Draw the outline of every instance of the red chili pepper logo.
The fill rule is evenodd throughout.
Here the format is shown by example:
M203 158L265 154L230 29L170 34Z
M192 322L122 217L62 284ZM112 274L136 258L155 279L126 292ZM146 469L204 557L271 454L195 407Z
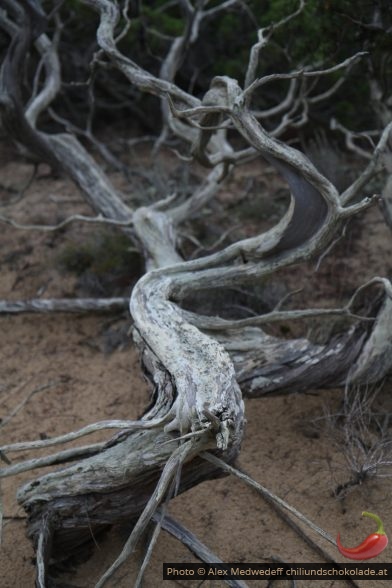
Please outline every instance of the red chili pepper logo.
M337 537L337 546L340 553L347 558L357 560L365 560L373 558L382 553L388 544L388 539L385 533L382 521L378 516L369 512L362 512L362 516L366 516L372 518L377 522L378 528L376 532L369 535L362 543L355 547L351 548L347 548L343 547L340 541L340 533Z

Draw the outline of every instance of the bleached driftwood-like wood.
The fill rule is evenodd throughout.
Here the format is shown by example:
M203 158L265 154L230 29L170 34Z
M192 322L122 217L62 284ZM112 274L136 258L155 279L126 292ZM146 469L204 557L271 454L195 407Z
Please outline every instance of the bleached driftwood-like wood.
M65 227L71 223L78 222L97 224L109 225L121 227L129 227L132 223L132 217L128 220L116 220L104 217L100 214L95 217L80 215L73 215L67 218L55 225L35 225L18 223L13 219L0 215L0 222L10 225L17 229L29 231L52 232L56 231Z
M110 0L82 0L99 13L100 22L96 33L101 55L139 90L161 98L165 125L188 145L186 158L195 159L209 170L207 178L188 200L179 204L169 197L154 205L132 210L82 144L71 133L49 134L36 129L38 117L60 91L56 46L45 35L45 14L32 2L5 1L18 16L12 24L0 16L0 26L13 38L1 71L0 108L6 129L15 140L36 157L67 173L74 180L95 212L121 227L145 256L147 272L134 287L129 304L134 323L134 339L140 349L144 372L151 384L152 404L137 426L132 424L106 442L6 466L3 476L59 462L71 464L21 486L17 499L29 515L28 532L37 551L38 585L43 588L47 583L49 562L60 561L111 525L127 519L135 525L122 553L97 583L102 587L132 551L143 530L156 513L160 502L204 480L221 474L221 464L201 459L202 452L216 452L223 462L231 463L239 453L245 422L241 387L250 393L301 390L323 383L341 384L349 375L357 381L382 376L392 365L389 298L374 306L375 321L361 319L345 334L323 346L301 339L287 341L266 335L259 327L243 323L230 326L218 319L192 316L181 309L182 298L194 291L251 282L319 254L329 247L346 218L367 209L376 199L367 197L350 206L345 205L369 180L388 139L389 130L382 135L377 153L362 176L342 196L301 152L278 141L276 137L290 126L305 124L308 106L297 79L317 77L352 66L358 54L327 70L291 72L254 80L259 50L264 46L263 33L251 52L245 89L228 76L215 77L202 101L174 84L183 52L196 40L203 20L236 3L230 0L207 10L205 3L180 2L186 18L183 34L173 41L163 62L159 78L146 71L120 52L116 43L116 29L120 16L118 5ZM216 194L230 167L256 154L266 159L286 179L292 194L291 204L280 222L266 233L234 243L211 255L189 261L183 260L176 247L177 228ZM261 86L277 79L290 80L289 92L273 114L284 114L275 131L269 135L259 121L264 118L251 110L251 97ZM25 56L34 44L45 56L45 83L36 98L25 107L21 95L22 72ZM50 309L47 300L3 306L14 311ZM228 127L245 138L247 148L236 151L228 138ZM60 439L65 442L92 432L88 427ZM52 309L66 310L76 302L52 301ZM299 102L304 110L300 121L293 119ZM108 306L125 303L122 299L98 303ZM3 451L19 450L21 446L3 446ZM74 462L79 453L85 458ZM85 308L97 305L87 302Z
M0 314L37 313L35 312L43 313L60 312L73 313L96 312L112 312L126 309L129 301L125 298L117 297L119 298L103 298L59 299L38 299L11 301L0 300Z
M223 462L215 456L211 455L207 452L203 452L202 457L208 461L218 466L219 465L225 470L241 479L247 484L254 488L261 494L268 499L272 501L289 512L300 520L327 541L336 547L336 541L331 535L320 528L311 521L305 517L300 512L285 501L271 492L266 488L251 478L251 477L237 469Z
M4 454L11 452L34 450L50 447L55 445L67 443L77 439L99 431L113 429L125 430L125 432L145 430L159 426L165 423L166 418L160 419L156 419L132 421L118 420L109 420L97 422L86 426L78 430L55 437L42 440L29 441L10 444L1 446L0 451ZM108 443L113 444L113 440ZM125 435L123 433L119 435Z
M216 564L225 563L191 532L171 516L163 513L160 508L153 518L156 521L160 520L163 529L180 541L197 557L202 561L206 563ZM225 580L225 583L232 588L248 588L248 585L244 582L240 580Z

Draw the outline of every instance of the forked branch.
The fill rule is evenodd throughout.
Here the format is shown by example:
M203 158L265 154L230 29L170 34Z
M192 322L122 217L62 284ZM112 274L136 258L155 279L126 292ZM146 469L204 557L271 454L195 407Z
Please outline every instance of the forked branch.
M0 23L12 38L1 72L1 111L9 135L37 158L65 172L74 180L97 215L87 221L111 223L124 229L146 259L146 273L137 283L128 302L134 322L134 338L140 350L144 371L151 385L152 405L139 421L102 421L54 439L3 445L2 453L42 449L83 437L97 430L119 429L112 439L5 466L2 477L39 467L79 460L22 486L17 498L29 514L29 532L37 552L38 586L44 587L50 574L48 563L89 541L92 534L126 519L135 525L119 557L98 581L97 588L105 584L133 551L142 534L164 500L204 480L218 476L238 454L244 432L244 405L241 388L249 393L302 390L321 383L340 385L348 381L372 381L385 375L392 363L392 307L390 282L380 277L372 281L383 284L387 296L379 297L359 316L355 309L360 288L342 309L277 310L254 320L229 321L184 312L181 305L186 295L200 291L254 282L290 265L314 258L329 248L347 218L366 210L377 198L362 198L355 204L347 205L374 173L391 132L387 126L365 171L343 195L322 175L304 154L276 139L287 127L304 124L312 97L304 81L339 71L346 72L363 54L357 54L330 68L274 74L255 79L259 53L273 29L263 31L251 52L245 88L229 76L216 76L201 100L174 83L184 55L197 39L203 21L236 4L230 0L209 8L205 2L179 1L185 15L183 33L173 40L163 61L159 77L147 71L119 50L117 28L121 15L117 3L107 0L82 0L100 14L97 38L100 52L94 66L110 63L136 90L161 98L165 124L186 146L185 159L196 159L209 173L184 203L168 196L153 205L131 209L105 173L72 133L49 134L38 129L39 117L61 91L57 44L45 36L46 18L33 2L6 1L18 13L13 22ZM292 196L288 209L278 224L262 234L233 243L215 253L186 262L177 249L177 226L192 219L214 196L233 167L256 155L268 161L288 183ZM260 327L275 321L333 315L358 320L356 325L325 345L314 345L305 339L286 340L266 335ZM288 93L272 114L283 118L271 134L260 124L266 114L252 112L251 95L265 84L284 79L290 82ZM123 308L124 298L109 300L48 301L40 300L2 304L4 312ZM22 96L24 58L33 45L44 55L45 77L41 91L26 106ZM4 217L13 227L43 230L42 226L21 225ZM247 144L237 150L231 137L235 133ZM77 215L60 223L62 227L74 220L87 220ZM326 99L339 86L336 82L325 94ZM298 10L287 18L293 18L305 5L301 0Z

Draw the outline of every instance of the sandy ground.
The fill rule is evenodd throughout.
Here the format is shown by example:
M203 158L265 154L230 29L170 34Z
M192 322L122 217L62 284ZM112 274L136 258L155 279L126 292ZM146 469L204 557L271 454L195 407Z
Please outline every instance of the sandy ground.
M58 315L0 316L0 417L0 444L61 434L97 420L109 418L138 418L148 402L147 388L140 371L137 351L123 335L131 324L125 313L114 316L74 316ZM348 481L351 475L341 450L321 426L326 411L338 412L341 402L341 391L315 391L302 395L292 392L286 396L246 400L247 428L238 466L334 536L340 531L346 545L358 544L373 528L372 521L360 517L363 510L380 513L387 530L392 528L391 480L387 477L369 480L338 497L333 494L337 486ZM275 559L287 562L319 562L323 559L282 520L263 498L233 476L207 482L176 498L170 504L169 511L226 562L263 562ZM70 227L58 234L23 231L2 224L0 238L0 299L16 300L25 298L76 296L82 287L75 276L60 272L57 255L66 244L88 240L95 229L80 225ZM314 267L303 268L302 280L317 301L329 299L329 290L343 294L377 273L385 275L391 270L388 254L391 238L377 209L366 213L340 247L334 260L327 259L313 282ZM1 172L2 198L1 214L15 217L19 222L42 223L57 222L72 212L90 213L73 186L62 179L46 177L44 167L24 198L20 199L4 187L21 187L31 172L31 166L4 161ZM44 470L39 470L3 480L2 487L5 515L1 556L1 587L26 588L34 586L33 552L25 533L25 515L14 500L17 488ZM65 573L59 579L63 586L90 588L116 557L129 532L124 521L124 528L114 529L97 544L93 556L74 573ZM162 563L197 561L184 546L162 531L143 583L144 588L185 586L195 588L200 581L162 581ZM141 548L109 585L123 588L133 585L145 546ZM308 530L308 535L338 561L345 561L333 547ZM378 400L390 412L391 384L387 382ZM317 581L317 588L329 588L348 585L344 581ZM359 586L384 588L387 582L358 582ZM392 552L390 548L377 561L392 563ZM223 582L206 580L202 587L221 588ZM251 588L267 587L266 581L251 581ZM314 585L311 581L297 581L298 588L307 588ZM119 334L120 346L110 345L114 334ZM274 588L289 584L274 582ZM16 458L32 456L26 453Z

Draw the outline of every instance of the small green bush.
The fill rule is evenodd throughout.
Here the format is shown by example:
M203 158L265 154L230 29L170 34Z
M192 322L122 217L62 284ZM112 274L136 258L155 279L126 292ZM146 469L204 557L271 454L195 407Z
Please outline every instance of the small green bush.
M100 288L102 292L106 292L113 295L130 285L135 277L139 276L142 270L140 254L132 247L127 236L121 233L103 231L81 243L71 242L63 248L56 261L62 271L68 272L78 275L80 284L94 284Z

